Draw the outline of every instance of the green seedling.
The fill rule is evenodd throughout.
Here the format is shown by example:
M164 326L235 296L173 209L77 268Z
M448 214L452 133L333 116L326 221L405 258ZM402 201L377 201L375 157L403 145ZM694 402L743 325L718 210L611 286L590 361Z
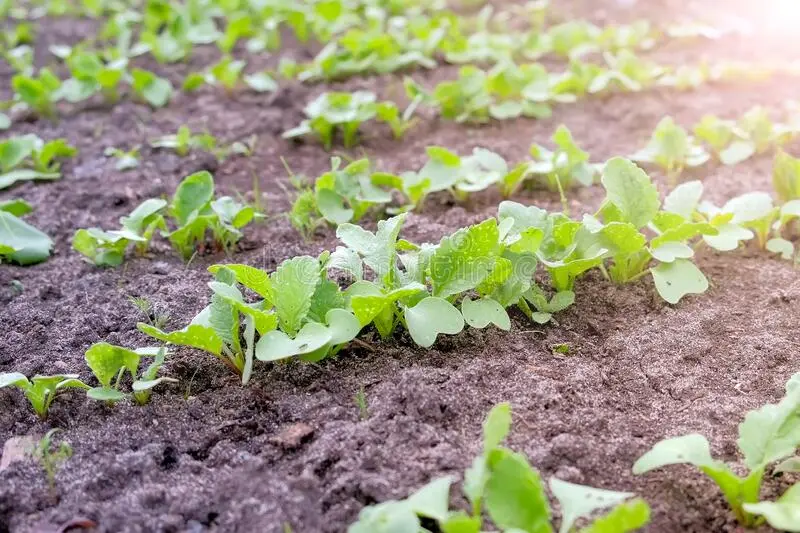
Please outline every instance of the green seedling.
M362 385L357 392L354 399L359 411L359 418L362 420L366 420L369 416L368 402L364 387Z
M47 68L43 68L39 72L38 76L22 74L15 75L12 79L11 84L15 94L15 99L25 103L28 107L39 115L46 118L56 118L56 105L61 96L60 89L62 82L56 75Z
M47 142L35 135L30 134L13 138L0 142L0 189L9 187L17 182L35 180L55 180L60 178L60 159L74 157L77 153L77 149L68 144L65 139L57 139Z
M229 253L242 236L241 229L257 219L262 218L262 214L256 212L254 208L239 203L227 196L214 198L214 177L206 171L201 171L185 178L178 187L167 209L171 222L175 224L176 229L162 233L185 260L192 256L199 245L205 243L206 233L211 233L216 244L224 251Z
M0 388L9 387L15 387L21 390L30 403L34 411L42 421L46 419L51 405L59 392L69 388L89 389L89 387L80 381L77 374L73 375L35 376L29 379L19 372L0 374Z
M190 128L184 125L179 128L176 134L168 135L152 140L149 144L154 148L174 150L179 156L184 157L194 150L198 150L214 152L217 146L217 139L212 135L208 133L198 134L193 134Z
M525 456L502 446L511 426L511 406L505 403L496 405L490 412L483 425L483 450L464 474L463 491L470 506L469 511L450 509L450 486L455 480L450 476L437 479L413 493L405 500L385 502L364 508L360 513L357 521L348 528L348 533L386 533L391 532L414 533L425 530L432 524L439 530L451 533L473 533L492 530L531 532L549 532L554 530L551 507L543 481L538 471L530 466ZM561 509L559 533L578 531L582 533L598 533L602 531L621 533L638 530L649 522L650 510L646 502L630 493L591 488L551 478L549 487ZM579 520L589 521L589 525L578 530L575 526Z
M165 78L161 78L151 72L139 69L134 69L131 73L132 80L131 86L137 96L154 108L159 108L168 104L171 98L173 90L171 82Z
M535 144L531 146L530 152L534 161L530 163L522 174L522 178L531 174L541 178L548 189L554 192L558 192L563 196L565 191L577 185L586 186L592 185L598 173L597 168L589 162L589 154L580 149L575 143L570 132L565 126L561 125L554 134L552 140L556 147L555 151L551 151L540 145ZM520 178L514 179L514 175L504 182L504 196L509 197L518 187Z
M105 63L99 55L94 53L77 53L69 56L67 63L72 77L65 81L60 88L60 92L67 101L75 103L86 100L97 94L101 94L106 102L112 104L119 100L119 87L126 77L127 57Z
M53 436L60 430L57 427L48 431L45 435L36 445L32 452L33 457L37 460L44 471L46 476L50 493L54 500L57 496L56 477L58 471L64 462L72 456L73 452L72 448L68 442L64 441L54 448Z
M680 175L685 168L693 168L704 164L709 160L710 156L701 145L695 143L694 139L670 117L666 117L659 122L653 133L650 141L645 149L633 155L631 159L638 162L655 164L663 169L672 187L676 186Z
M107 266L112 267L119 266L124 260L126 251L130 244L135 244L137 252L141 255L146 253L155 231L160 228L165 229L163 214L167 205L166 201L159 199L148 199L138 206L127 216L120 218L121 229L117 230L105 231L99 228L80 229L75 233L72 243L72 247L97 266Z
M177 383L176 379L156 376L163 365L168 352L165 348L144 348L132 350L102 342L93 345L85 352L85 360L101 386L87 390L87 396L94 400L103 401L112 404L132 396L137 404L144 405L148 403L151 395L152 389L162 383ZM121 391L121 380L128 372L133 380L132 391L130 395ZM142 357L153 357L152 363L139 376L139 368L141 364Z
M758 517L764 509L763 504L758 504L763 477L768 466L782 460L790 461L800 443L800 385L800 374L796 374L787 382L785 397L776 404L769 404L748 413L739 427L738 447L742 454L747 471L745 476L736 475L731 466L712 457L709 444L705 437L696 433L664 440L655 445L652 449L637 460L633 468L634 474L641 474L666 466L676 464L688 464L698 468L718 485L739 523L746 527L755 527L764 520ZM781 463L775 468L781 471Z
M778 150L773 163L773 172L772 176L773 188L778 197L781 202L789 202L795 200L800 200L800 159L793 157L782 150Z
M109 147L104 150L104 156L116 159L115 166L114 164L115 169L122 172L134 169L138 167L140 162L139 159L140 155L139 154L140 148L138 145L127 151L122 149L113 147Z
M324 93L306 106L305 113L308 118L297 127L284 132L283 137L289 139L305 136L313 133L320 139L327 150L331 149L336 131L341 131L343 143L346 148L354 146L362 123L374 119L388 123L397 137L403 135L410 125L406 117L400 117L395 104L391 102L377 102L375 94L367 91L358 91L353 93L335 92Z

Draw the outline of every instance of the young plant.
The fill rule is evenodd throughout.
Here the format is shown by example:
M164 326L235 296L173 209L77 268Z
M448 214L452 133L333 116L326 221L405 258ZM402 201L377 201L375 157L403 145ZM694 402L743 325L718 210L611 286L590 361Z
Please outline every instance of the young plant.
M167 135L153 140L149 143L153 148L166 149L171 149L181 157L185 157L193 150L198 150L214 152L217 146L217 139L209 133L197 134L193 134L191 130L188 126L184 125L178 128L177 134Z
M759 502L763 477L768 466L791 457L800 444L800 384L800 374L795 374L787 383L784 398L776 404L769 404L748 413L739 427L738 447L743 457L747 472L745 476L737 475L731 466L712 457L707 439L696 433L661 441L635 462L633 469L633 474L641 474L666 466L676 464L689 464L697 467L718 485L739 523L746 527L758 526L762 520L751 511L759 511L760 507L752 507ZM776 468L777 472L781 470L781 463Z
M781 202L787 202L795 200L800 200L800 159L794 157L779 149L774 159L773 168L772 181L774 190Z
M671 185L676 186L680 175L686 167L691 168L701 166L709 160L710 156L701 145L695 143L694 139L670 117L664 117L656 127L646 148L633 155L631 159L637 162L656 164L664 171Z
M32 212L31 206L22 200L14 200L0 203L0 263L7 261L23 265L29 265L41 262L49 258L54 242L48 236L36 228L28 224L19 217Z
M89 387L79 380L77 374L73 375L34 376L30 380L22 374L17 372L0 374L0 388L15 387L21 390L30 403L34 411L42 421L46 419L51 405L59 392L69 388L89 389Z
M704 235L703 239L706 244L719 251L730 251L736 249L742 241L751 240L755 235L761 249L765 248L773 225L780 216L780 208L774 206L773 201L769 194L762 192L752 192L743 194L728 201L720 208L708 201L699 201L702 194L702 185L698 182L690 182L686 187L685 193L688 200L684 209L694 209L693 217L710 225L717 230L717 234Z
M77 53L70 56L67 61L72 77L63 83L60 90L66 100L73 103L84 101L99 93L103 96L106 103L113 104L119 100L119 86L126 76L127 58L122 58L106 63L95 53Z
M340 169L341 159L335 156L331 161L331 170L320 176L316 179L314 187L314 206L324 220L332 224L336 225L346 222L358 222L370 208L390 202L392 197L390 193L374 185L371 178L372 174L369 160L363 159L354 162ZM301 227L313 227L318 224L314 221L302 222ZM301 195L296 199L295 204L300 204L309 201ZM302 205L297 205L292 211L299 214L302 210Z
M39 71L38 76L22 74L18 74L13 77L11 83L16 99L23 102L32 110L40 116L51 119L56 117L56 105L61 97L60 89L62 81L46 67Z
M353 93L337 92L324 93L306 106L305 111L308 118L297 127L284 132L283 137L289 139L305 136L313 133L317 135L326 149L330 150L337 131L341 131L344 147L349 148L355 145L361 124L373 119L388 123L397 137L401 136L409 127L407 117L399 117L395 104L388 102L377 102L375 94L367 91L358 91Z
M159 77L151 72L140 69L134 69L131 73L131 86L137 96L154 108L159 108L168 104L171 98L173 90L171 82L167 79Z
M229 252L242 236L241 229L257 219L263 216L250 206L241 204L227 196L214 198L214 178L208 171L201 171L186 177L178 187L168 207L169 217L177 229L161 232L185 260L191 257L200 245L204 245L207 233L211 232L215 244L224 251Z
M483 450L464 474L463 492L470 505L469 511L450 509L450 486L455 480L450 476L437 479L418 490L405 500L385 502L363 508L356 522L347 529L348 533L385 533L392 532L413 533L426 530L434 523L437 530L452 533L475 533L481 531L553 532L551 510L544 484L538 471L531 467L525 456L502 446L511 426L511 406L504 402L495 406L488 415L483 425ZM551 478L549 486L561 509L560 533L572 532L593 533L604 531L623 533L637 530L649 523L650 509L646 502L630 493L591 488ZM585 528L576 529L577 522L589 523ZM494 526L485 524L487 517Z
M734 165L746 160L756 153L756 146L747 137L746 133L741 130L734 121L721 119L712 115L706 115L694 127L694 136L707 144L720 162L726 165Z
M130 396L120 390L121 382L127 371L133 380L131 397L140 405L148 404L153 388L162 383L168 382L177 383L176 379L164 377L157 377L159 371L165 360L167 353L166 348L144 348L132 350L102 342L93 345L85 352L85 360L101 386L87 390L87 396L92 399L113 404ZM139 368L144 356L153 358L152 362L139 376Z
M122 172L139 167L140 147L138 145L127 151L116 147L109 147L104 150L104 156L116 159L114 167L117 170Z
M528 164L521 177L511 176L504 184L504 196L509 197L518 187L520 182L525 176L533 174L541 179L549 190L564 195L564 191L577 185L588 186L593 184L598 173L597 167L589 162L589 154L579 148L575 143L569 129L562 124L553 135L552 140L556 147L555 151L551 151L541 145L535 144L531 146L530 151L534 161Z
M54 449L53 437L59 430L57 427L48 431L45 435L36 445L32 452L32 456L37 460L44 471L47 478L48 485L51 496L55 499L57 497L56 474L63 463L72 456L73 450L68 442L63 441Z
M68 144L65 139L57 139L47 142L35 135L29 134L23 136L13 137L0 143L0 189L6 188L20 181L39 180L53 180L61 178L59 159L74 157L77 153L77 149Z
M72 247L87 258L97 266L119 266L124 260L126 251L131 243L135 243L137 252L141 255L146 252L156 229L165 229L163 214L167 202L160 199L148 199L138 206L127 216L119 218L122 227L118 230L105 231L99 228L80 229L75 233L72 243Z

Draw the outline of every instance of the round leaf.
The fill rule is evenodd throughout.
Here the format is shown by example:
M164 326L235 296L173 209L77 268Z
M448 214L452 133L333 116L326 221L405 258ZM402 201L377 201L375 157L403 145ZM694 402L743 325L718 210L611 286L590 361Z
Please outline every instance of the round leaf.
M415 306L405 310L405 317L408 330L413 339L418 345L426 348L432 346L439 333L456 334L463 330L464 324L464 319L461 313L453 305L443 298L433 297L426 297Z

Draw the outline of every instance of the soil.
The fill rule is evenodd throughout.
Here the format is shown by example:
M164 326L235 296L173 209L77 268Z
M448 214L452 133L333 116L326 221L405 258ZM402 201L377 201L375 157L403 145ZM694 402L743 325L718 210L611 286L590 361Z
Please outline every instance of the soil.
M547 326L536 326L514 313L512 331L466 329L461 335L440 338L431 350L418 349L405 333L383 343L372 337L319 364L257 364L251 383L244 388L216 359L188 349L176 349L163 371L181 382L161 389L145 407L121 404L111 408L72 392L58 398L46 423L38 422L18 391L0 390L0 445L13 436L39 435L56 426L75 452L58 472L54 497L38 464L18 461L0 473L0 532L52 532L80 517L92 520L101 532L282 532L342 532L364 506L404 496L436 476L462 473L479 450L481 421L493 403L510 401L515 413L509 445L526 454L543 475L599 487L636 492L654 509L648 532L731 532L739 530L716 487L699 473L683 466L633 477L631 463L658 440L695 431L708 437L717 458L737 462L736 429L746 411L781 398L784 383L797 370L800 351L800 278L790 264L750 247L729 254L701 251L697 262L713 284L708 293L671 306L658 299L650 280L617 287L593 272L578 281L576 303ZM0 266L0 372L75 373L90 381L82 354L95 341L140 347L151 342L135 328L142 318L127 297L146 297L171 315L167 328L180 328L207 303L208 265L231 260L269 269L294 254L315 254L336 244L334 230L323 229L304 242L284 217L293 192L280 157L297 173L314 177L328 168L329 154L314 142L295 144L282 140L279 133L301 121L303 104L326 89L367 89L401 99L402 74L307 87L291 84L268 96L204 89L155 112L126 98L111 109L92 104L69 110L58 122L36 121L15 124L8 134L34 132L46 139L64 136L81 150L78 157L64 164L62 181L22 185L0 193L0 200L21 196L37 208L27 219L56 240L51 260L33 267ZM756 104L776 109L796 93L797 79L774 77L766 81L710 85L689 93L661 90L588 99L557 108L552 119L508 121L479 127L452 124L427 113L402 142L393 141L383 127L367 128L360 148L387 171L419 168L427 145L438 144L465 154L477 145L493 149L512 161L523 159L531 142L546 142L558 124L564 123L596 161L637 150L665 113L688 126L708 112L732 118ZM75 229L93 226L110 228L143 199L170 194L182 177L201 169L213 171L219 191L261 201L271 215L267 222L248 229L235 255L203 254L186 265L163 243L148 257L131 257L118 269L96 269L69 248ZM410 215L402 236L413 241L434 241L457 228L495 215L498 195L488 191L462 206L445 197L433 197L422 212ZM652 53L662 61L692 62L701 57L747 59L797 56L783 33L727 37L717 42L667 45ZM593 2L557 2L562 13L608 23L647 17L657 22L698 17L701 9L688 2ZM174 132L184 123L229 142L259 135L255 154L219 162L206 154L183 157L147 148L147 139ZM735 195L770 188L771 157L766 154L734 167L707 167L687 177L703 178L707 196L718 204ZM92 30L92 22L40 19L38 47L76 41ZM129 148L142 144L141 167L121 174L102 153L107 146ZM707 22L745 20L757 27L766 10L728 2L724 14L705 11ZM215 51L201 49L189 65L142 64L174 80L214 60ZM603 194L595 187L568 193L574 213L594 210ZM514 200L559 210L558 197L543 191L524 191ZM426 85L455 75L456 67L411 74ZM767 478L764 496L779 494L798 477ZM308 57L314 50L288 41L286 55ZM354 397L363 386L369 415L362 419ZM278 56L252 59L252 68L276 65ZM7 96L10 69L0 65L0 86ZM560 342L570 345L567 356L551 350ZM12 289L12 279L25 287L20 295Z

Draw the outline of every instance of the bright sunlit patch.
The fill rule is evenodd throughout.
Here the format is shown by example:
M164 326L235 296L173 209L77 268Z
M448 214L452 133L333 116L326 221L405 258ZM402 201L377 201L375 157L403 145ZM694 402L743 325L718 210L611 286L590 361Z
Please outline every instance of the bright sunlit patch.
M772 0L765 3L766 13L766 24L768 29L775 30L791 30L796 31L800 24L800 0Z

